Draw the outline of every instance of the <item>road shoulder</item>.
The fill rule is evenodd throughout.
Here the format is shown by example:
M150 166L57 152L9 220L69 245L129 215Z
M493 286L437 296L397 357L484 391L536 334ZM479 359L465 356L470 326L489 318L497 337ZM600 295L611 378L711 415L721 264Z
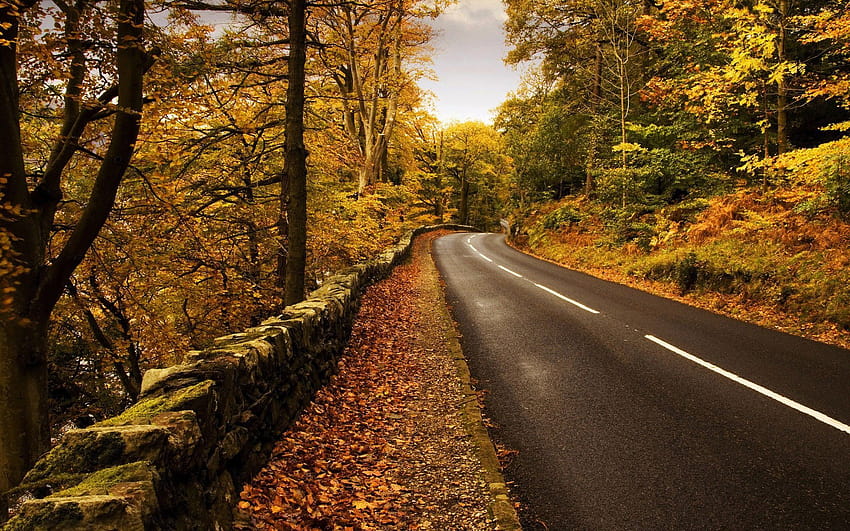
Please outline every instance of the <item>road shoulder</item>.
M490 513L496 524L496 529L505 530L514 530L521 529L518 517L502 472L495 448L490 438L482 415L477 393L473 388L471 375L459 341L460 334L449 311L445 296L445 288L430 251L423 261L423 292L420 298L420 313L427 316L434 326L428 330L430 337L426 339L432 344L440 345L444 351L454 362L463 397L461 408L465 427L472 440L476 454L481 463L482 470L490 498L489 507ZM428 242L430 246L434 238L430 238Z

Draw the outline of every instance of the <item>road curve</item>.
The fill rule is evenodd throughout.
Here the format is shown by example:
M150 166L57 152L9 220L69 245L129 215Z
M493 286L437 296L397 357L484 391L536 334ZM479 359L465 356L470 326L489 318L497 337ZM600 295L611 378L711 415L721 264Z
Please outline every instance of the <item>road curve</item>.
M488 390L485 406L496 440L519 452L505 472L525 506L522 516L525 529L850 529L850 351L750 325L534 259L507 247L502 236L494 234L453 234L434 241L433 253L447 286L447 296L462 334L462 345L479 388Z

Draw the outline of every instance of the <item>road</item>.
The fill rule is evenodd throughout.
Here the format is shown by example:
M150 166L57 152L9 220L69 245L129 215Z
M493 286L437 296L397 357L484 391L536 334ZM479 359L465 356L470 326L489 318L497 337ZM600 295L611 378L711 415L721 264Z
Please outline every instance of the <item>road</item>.
M494 424L493 438L518 452L505 474L525 507L521 512L525 529L850 529L850 351L750 325L534 259L505 245L503 236L492 234L453 234L434 241L434 255L447 287L447 298L461 331L464 351L479 388L487 391L484 409Z

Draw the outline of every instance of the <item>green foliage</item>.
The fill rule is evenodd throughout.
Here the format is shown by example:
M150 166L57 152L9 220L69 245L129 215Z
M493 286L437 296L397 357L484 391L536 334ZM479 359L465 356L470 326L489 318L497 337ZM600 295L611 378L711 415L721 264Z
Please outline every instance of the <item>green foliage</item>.
M695 251L690 251L683 259L675 263L675 281L682 293L685 293L693 289L697 282L700 269Z
M646 197L645 193L646 183L652 174L650 167L629 167L625 168L612 168L599 171L596 178L597 187L596 192L598 199L606 204L624 207L628 204L643 203Z
M800 185L816 185L823 188L823 199L814 199L799 207L803 211L815 213L825 204L834 208L843 216L850 216L850 137L836 141L827 143L814 148L797 150L776 159L767 161L764 166L770 171L783 174L785 179Z
M513 158L518 182L524 189L541 197L557 198L581 190L585 180L584 161L587 155L588 136L590 132L587 116L573 111L561 98L558 93L544 96L530 95L524 98L517 96L503 103L496 125L503 131L508 154Z
M583 218L581 213L570 205L565 205L545 215L542 224L545 229L552 230L556 230L560 228L564 225L570 225L581 222Z
M616 247L620 247L629 243L636 245L641 251L648 251L652 241L657 235L652 214L640 206L628 205L621 208L606 208L601 211L600 217L603 221L607 236L599 242Z

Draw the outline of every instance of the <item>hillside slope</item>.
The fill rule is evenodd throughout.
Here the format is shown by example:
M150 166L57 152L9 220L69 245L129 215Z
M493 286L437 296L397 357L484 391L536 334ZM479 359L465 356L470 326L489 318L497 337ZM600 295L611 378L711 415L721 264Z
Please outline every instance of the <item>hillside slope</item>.
M749 189L708 199L696 199L652 211L612 209L580 197L568 197L558 202L543 204L522 219L511 243L521 250L564 265L743 320L848 348L850 344L850 224L827 211L810 207L818 192L797 189L762 192Z

